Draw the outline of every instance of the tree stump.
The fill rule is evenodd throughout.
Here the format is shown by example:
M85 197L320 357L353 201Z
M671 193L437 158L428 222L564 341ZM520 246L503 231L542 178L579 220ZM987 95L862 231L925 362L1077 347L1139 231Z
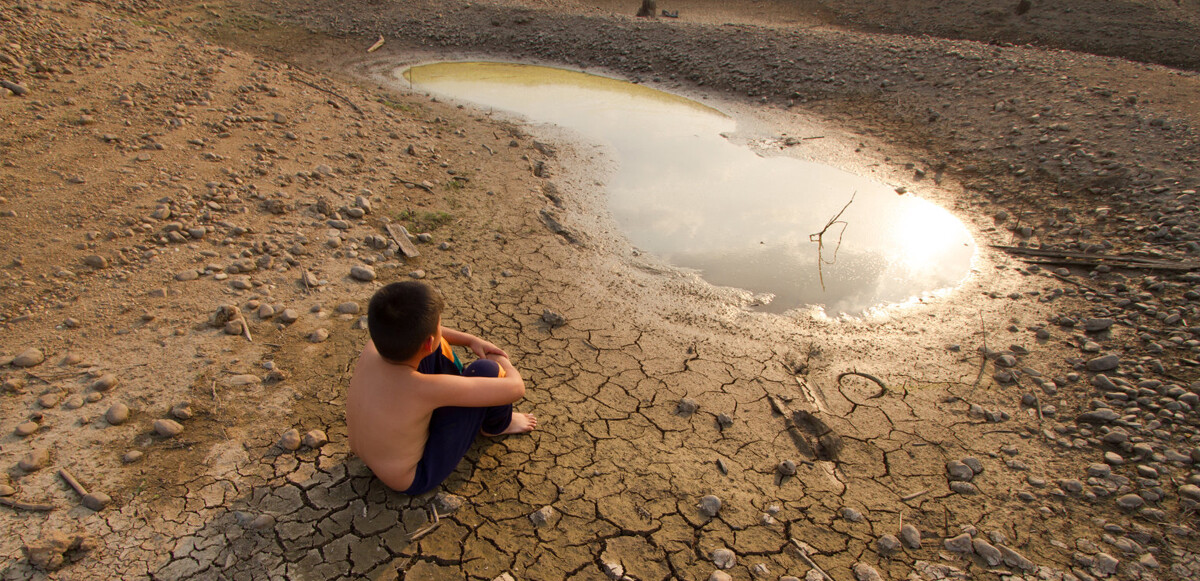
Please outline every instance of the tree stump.
M656 0L643 0L641 6L636 15L637 17L654 18L657 13Z

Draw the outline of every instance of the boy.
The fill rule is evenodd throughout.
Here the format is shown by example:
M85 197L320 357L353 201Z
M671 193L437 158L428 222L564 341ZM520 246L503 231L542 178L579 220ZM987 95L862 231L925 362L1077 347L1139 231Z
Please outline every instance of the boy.
M525 384L503 350L475 336L441 326L442 299L430 286L413 281L388 284L373 295L368 308L369 340L360 355L348 390L346 416L350 447L387 487L414 496L438 486L455 468L478 434L491 435L526 433L537 427L533 415L512 412L512 403L524 396ZM449 345L467 346L480 358L463 370Z

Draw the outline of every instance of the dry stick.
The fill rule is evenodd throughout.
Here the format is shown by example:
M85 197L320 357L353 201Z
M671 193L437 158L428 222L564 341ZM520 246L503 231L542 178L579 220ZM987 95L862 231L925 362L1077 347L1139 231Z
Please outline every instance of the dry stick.
M487 144L481 144L483 148L485 148L491 155L495 155L495 151L490 148Z
M21 510L38 511L44 512L53 510L55 507L49 504L29 503L18 501L3 497L0 497L0 505L2 505Z
M385 44L385 39L381 34L378 39L372 46L367 49L366 53L373 53Z
M243 334L248 341L252 343L253 342L249 328L248 322L244 317L242 320Z
M986 369L987 359L987 334L983 316L981 310L977 313L979 315L983 346L983 352L981 355L981 365L976 379L968 396L972 395L979 385Z
M289 78L318 90L334 96L348 104L356 113L362 114L361 109L349 99L334 91L303 79L294 74L289 74Z
M928 492L927 488L919 491L911 493L900 498L902 501L907 502L927 493Z
M853 371L849 371L839 374L836 381L840 385L844 377L852 375L862 377L871 381L880 386L882 392L866 399L875 399L883 396L888 393L888 388L882 380L868 373Z
M409 542L413 542L430 533L440 525L440 518L436 509L434 506L431 511L434 519L430 525L419 529L412 534L409 539Z
M815 570L823 576L823 578L829 581L834 581L833 578L811 559L808 553L813 549L806 544L794 538L790 538L791 542L798 548L801 557L811 568Z
M59 476L81 496L85 496L89 493L66 468L61 468L58 472Z
M823 291L825 290L825 286L823 282L823 272L822 263L835 264L837 252L839 250L847 223L839 220L840 217L848 207L854 200L856 193L855 191L845 206L835 215L831 218L820 232L814 234L810 234L810 242L814 241L818 243L818 270L820 283ZM826 262L823 258L823 236L831 226L841 223L843 227L839 234L838 242L834 252L833 260Z

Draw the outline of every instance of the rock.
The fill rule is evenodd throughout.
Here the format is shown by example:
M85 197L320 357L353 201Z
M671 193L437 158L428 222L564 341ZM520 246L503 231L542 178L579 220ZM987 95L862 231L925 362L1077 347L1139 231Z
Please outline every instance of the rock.
M344 302L338 305L335 310L341 314L356 314L360 312L360 307L357 302L349 301L348 302Z
M975 553L984 559L988 565L994 567L998 565L1002 562L1002 554L997 548L981 538L976 538L972 540L972 547Z
M296 451L301 447L302 440L298 430L293 428L285 431L281 436L278 442L279 449L280 448L287 451Z
M23 351L11 360L11 364L18 367L26 368L35 366L40 364L45 360L45 356L43 352L36 348L30 348Z
M1200 486L1192 484L1183 484L1176 490L1181 497L1197 501L1200 501Z
M308 335L308 341L312 343L320 343L325 341L329 338L330 334L328 330L323 328L319 328L314 331Z
M1031 561L1019 553L1012 549L1001 544L998 548L1001 553L1002 559L1005 564L1011 567L1016 567L1028 572L1032 572L1037 570L1037 566Z
M105 392L110 390L117 385L118 379L114 374L106 373L100 376L94 381L91 383L90 388L94 391L101 392Z
M105 257L94 254L86 256L83 260L84 264L95 269L103 269L108 267L108 261Z
M877 552L882 555L887 556L898 550L901 546L901 542L895 535L889 534L885 534L878 539L876 543Z
M959 481L968 482L973 479L975 472L971 467L962 462L953 460L946 463L946 468L950 481Z
M154 432L163 437L173 437L179 435L184 430L183 426L174 420L166 419L158 419L153 422L153 426Z
M47 409L53 408L58 405L60 398L60 394L57 392L52 392L50 393L46 393L38 397L37 401L40 407Z
M733 581L733 577L727 573L718 570L711 573L709 577L708 576L708 581Z
M797 467L794 461L790 460L784 460L777 465L776 470L781 476L794 476L797 471Z
M556 312L549 309L544 309L541 317L543 321L552 328L562 326L566 324L566 320L564 316Z
M122 457L122 462L127 464L136 462L140 460L144 455L144 453L138 450L132 450L125 453Z
M372 267L364 265L356 265L351 268L350 277L356 280L366 282L375 280L377 275L375 271Z
M1118 367L1120 363L1120 359L1117 355L1109 354L1089 360L1086 364L1087 371L1098 372L1113 370Z
M963 495L975 495L980 493L979 489L973 484L969 482L953 481L949 483L949 488L955 493Z
M736 565L737 560L734 552L726 548L720 548L713 551L711 558L714 565L720 569L730 569Z
M94 511L99 511L101 510L111 503L112 499L107 494L100 492L91 492L83 497L81 503L85 507Z
M905 546L910 549L921 549L921 533L916 527L910 524L905 524L901 529L900 534L900 538L904 545Z
M698 410L699 405L694 399L685 397L680 400L677 405L676 412L680 415L686 417L694 413Z
M861 512L851 507L843 507L840 512L843 518L848 521L857 523L862 522L864 518Z
M433 497L433 503L440 515L447 515L455 512L465 504L465 500L463 497L448 493L440 492Z
M725 413L719 413L716 419L718 426L722 431L729 428L733 426L733 421L732 417Z
M408 276L412 278L417 280L424 279L427 275L426 271L422 269L418 269L408 273Z
M22 97L27 95L31 92L28 88L20 84L6 80L0 80L0 87L11 91L15 96Z
M64 408L72 410L81 408L85 403L84 397L79 394L72 394L65 399L63 403Z
M17 425L14 430L14 434L19 437L26 437L36 432L39 428L39 424L33 421L26 421Z
M1107 424L1120 419L1120 415L1110 408L1101 408L1090 412L1086 412L1077 417L1076 422L1081 423Z
M315 449L325 445L329 441L324 431L317 429L312 429L303 436L301 444L311 449Z
M105 420L111 425L120 425L126 422L130 415L130 410L127 405L120 403L115 403L105 412Z
M973 550L973 545L971 535L964 533L960 534L960 535L950 538L944 540L944 545L947 550L958 553L971 553Z
M970 468L975 475L981 474L984 470L984 468L981 461L973 457L966 457L961 460L961 462Z
M278 319L281 323L286 324L290 324L294 322L299 319L299 314L296 310L288 308L289 309L285 309L279 314Z
M1083 323L1085 331L1090 332L1100 332L1109 329L1116 322L1110 318L1097 318L1095 319L1085 319Z
M857 581L883 581L882 577L876 569L867 563L858 562L853 565L852 570Z
M16 493L16 489L10 485L4 484L0 484L0 497L8 497L13 495Z
M198 272L194 269L190 269L176 273L175 280L183 282L197 280L200 276Z
M33 472L41 469L47 466L50 461L50 453L48 449L40 448L28 452L18 463L18 468L26 472Z
M89 551L93 548L93 541L85 533L67 534L52 530L43 533L43 536L33 543L27 544L23 548L30 566L43 571L56 571L71 561L77 560L78 556L72 553L81 553Z
M1134 510L1144 505L1145 501L1142 497L1136 494L1130 493L1117 498L1116 502L1119 507L1126 510Z
M176 419L181 420L187 420L192 418L193 414L190 402L181 402L174 405L170 411L170 415Z
M250 374L241 374L232 376L227 379L227 384L231 386L239 386L254 385L262 383L262 379L256 375Z
M701 514L709 518L716 517L721 509L722 503L720 499L714 495L706 495L700 499L698 507Z
M535 511L529 515L529 518L535 527L540 527L546 525L555 515L555 511L551 506L547 505Z

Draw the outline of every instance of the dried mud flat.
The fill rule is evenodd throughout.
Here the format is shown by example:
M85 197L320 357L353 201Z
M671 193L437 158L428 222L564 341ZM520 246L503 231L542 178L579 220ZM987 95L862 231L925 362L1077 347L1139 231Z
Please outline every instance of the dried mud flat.
M796 14L797 26L768 26L771 10L732 26L691 16L682 2L680 20L639 21L588 3L523 2L178 4L19 3L0 11L0 116L0 324L1 436L0 561L4 578L589 579L872 578L1185 579L1200 577L1195 509L1200 499L1197 286L1196 126L1200 83L1194 73L1076 53L847 31L826 25L830 13ZM606 222L595 151L472 111L374 84L389 64L450 56L538 61L604 71L715 100L762 121L744 139L780 154L835 158L944 204L971 226L983 248L974 275L955 292L871 320L834 322L754 313L744 292L713 288L640 255ZM438 493L411 498L388 491L347 452L341 404L353 360L366 337L359 317L378 285L414 276L431 281L449 296L446 322L505 346L532 383L523 408L544 422L535 434L480 443ZM1028 265L985 244L1020 245L1056 253L1138 253L1110 266ZM407 227L421 256L405 258L388 226ZM819 153L792 139L818 129L834 144ZM59 472L64 469L91 494L86 503ZM1182 270L1128 269L1132 261ZM384 49L363 54L383 34Z

